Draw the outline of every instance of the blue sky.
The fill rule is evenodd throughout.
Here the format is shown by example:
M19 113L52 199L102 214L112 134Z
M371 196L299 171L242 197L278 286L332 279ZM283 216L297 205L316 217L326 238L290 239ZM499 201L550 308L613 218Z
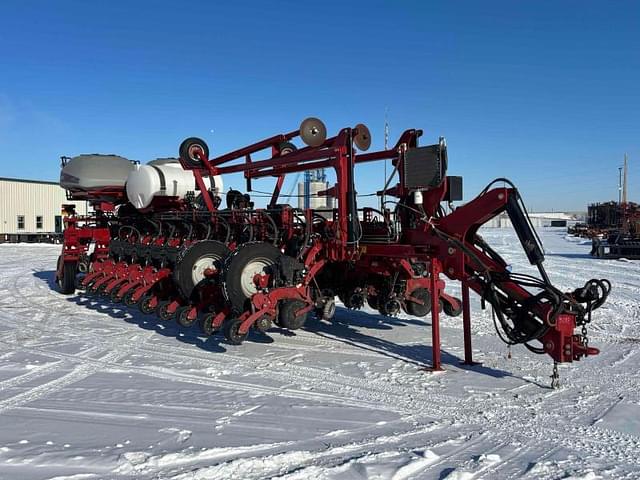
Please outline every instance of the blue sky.
M636 2L544 1L456 1L268 2L0 1L0 176L56 180L59 156L93 152L114 153L142 161L176 154L180 140L191 135L206 139L215 155L271 135L294 129L305 116L322 117L331 132L363 121L371 128L374 148L382 147L384 114L387 107L392 141L406 128L424 128L424 144L448 137L451 173L465 176L465 198L469 198L496 176L506 176L518 183L529 207L535 210L585 209L586 203L617 198L618 168L626 151L630 158L630 200L640 201L640 4ZM382 164L358 170L358 191L366 194L382 186Z

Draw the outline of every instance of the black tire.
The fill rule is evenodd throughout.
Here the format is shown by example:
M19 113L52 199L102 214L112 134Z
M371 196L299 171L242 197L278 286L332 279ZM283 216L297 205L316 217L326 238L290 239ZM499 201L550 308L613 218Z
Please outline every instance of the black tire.
M378 310L379 306L379 297L376 295L368 295L367 298L367 303L370 308L376 310Z
M186 165L193 167L201 167L203 165L200 159L194 155L194 151L198 148L201 149L207 159L209 158L209 150L205 141L196 137L191 137L184 140L179 147L179 155Z
M462 303L459 299L458 302L459 306L456 308L450 303L447 301L443 301L441 300L443 307L444 312L447 316L454 317L460 316L463 310Z
M251 285L250 273L255 268L256 272L260 270L269 273L269 266L274 265L281 254L278 248L268 243L260 242L251 242L243 245L226 258L222 273L222 278L223 292L233 311L238 316L248 308L248 301L255 291Z
M243 321L236 319L231 319L224 323L223 332L226 339L230 344L235 345L239 345L243 343L247 336L247 334L240 334L238 330Z
M101 295L103 295L107 286L107 284L106 282L101 284L96 288L94 289L94 293Z
M217 331L213 326L213 322L215 318L215 313L208 313L201 318L199 323L201 331L204 335L209 336L213 335Z
M155 311L155 307L151 306L151 302L154 296L151 292L146 292L141 298L138 304L139 310L144 314L150 314Z
M262 333L264 333L268 331L272 326L272 319L267 316L262 316L264 317L258 319L254 324L254 328L258 331Z
M418 288L413 290L410 295L424 302L424 306L409 300L406 301L406 312L412 316L423 317L431 312L431 297L430 293L427 289L423 288Z
M128 290L123 297L123 302L126 306L130 307L134 307L138 304L140 300L136 301L133 301L133 296L136 290L137 289L133 288L129 290Z
M366 300L366 291L361 287L355 287L355 288L348 290L345 294L342 300L345 307L352 310L359 310L363 307Z
M160 301L156 309L156 313L160 320L165 321L169 321L173 319L177 311L171 312L167 311L168 307L172 302L168 300Z
M283 156L290 153L297 151L297 147L292 143L290 142L283 142L279 144L278 148L280 156Z
M56 281L58 287L58 291L62 294L68 295L75 293L76 285L77 262L65 262L62 266L62 276L57 278ZM63 261L62 256L59 256L58 261L58 269L60 269L60 265Z
M185 300L190 300L199 284L205 280L202 268L207 265L212 266L219 270L221 269L225 258L227 257L230 251L226 245L216 240L204 240L192 244L185 249L181 251L177 258L173 273L174 282Z
M307 320L308 312L297 316L294 314L299 310L305 307L305 303L298 300L286 300L281 302L279 309L278 324L282 327L291 330L296 330L302 328Z
M118 303L122 302L123 298L118 295L118 293L121 287L121 285L117 285L111 290L110 294L110 298L112 302L117 304Z
M188 315L191 310L192 310L192 306L188 305L186 306L182 306L177 309L175 315L177 323L183 327L190 328L197 320L197 313L192 319Z

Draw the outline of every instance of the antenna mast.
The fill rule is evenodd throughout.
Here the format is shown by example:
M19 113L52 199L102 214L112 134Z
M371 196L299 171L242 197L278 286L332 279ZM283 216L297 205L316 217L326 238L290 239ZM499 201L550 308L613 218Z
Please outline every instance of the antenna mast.
M624 159L623 181L622 192L622 203L625 204L627 203L627 180L628 172L627 155L625 152Z
M385 109L384 121L385 119L384 126L384 150L388 150L389 127L388 120L388 106ZM384 160L384 174L383 185L387 185L387 160ZM386 190L383 191L381 198L381 212L382 210L384 213L385 197Z

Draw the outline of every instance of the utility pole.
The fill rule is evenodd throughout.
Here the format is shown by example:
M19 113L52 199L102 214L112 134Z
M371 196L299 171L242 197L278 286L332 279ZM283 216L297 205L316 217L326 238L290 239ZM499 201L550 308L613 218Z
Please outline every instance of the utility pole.
M384 146L385 152L388 148L389 129L388 118L388 107L385 108L384 125ZM383 185L386 185L387 179L387 161L385 158L384 162L384 174ZM385 201L386 197L384 190L381 197L381 211L384 212Z
M623 204L627 204L627 184L628 168L627 159L627 155L625 152L624 159L623 181L622 200Z
M619 173L618 196L619 197L618 202L619 206L622 202L622 171L623 167L619 167Z

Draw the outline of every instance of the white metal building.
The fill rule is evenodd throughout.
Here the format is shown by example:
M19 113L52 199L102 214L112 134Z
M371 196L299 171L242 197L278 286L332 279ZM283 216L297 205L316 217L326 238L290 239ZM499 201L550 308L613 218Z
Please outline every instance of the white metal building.
M567 227L579 222L583 222L585 218L584 212L532 212L529 214L532 225L536 228L545 227ZM511 222L506 212L505 212L486 223L483 227L504 228L511 228L512 226Z
M68 201L64 190L55 182L16 179L0 177L0 242L13 241L28 241L51 240L56 234L60 234L63 229L61 206L65 204L75 204L77 213L83 216L87 211L86 202L78 202Z

